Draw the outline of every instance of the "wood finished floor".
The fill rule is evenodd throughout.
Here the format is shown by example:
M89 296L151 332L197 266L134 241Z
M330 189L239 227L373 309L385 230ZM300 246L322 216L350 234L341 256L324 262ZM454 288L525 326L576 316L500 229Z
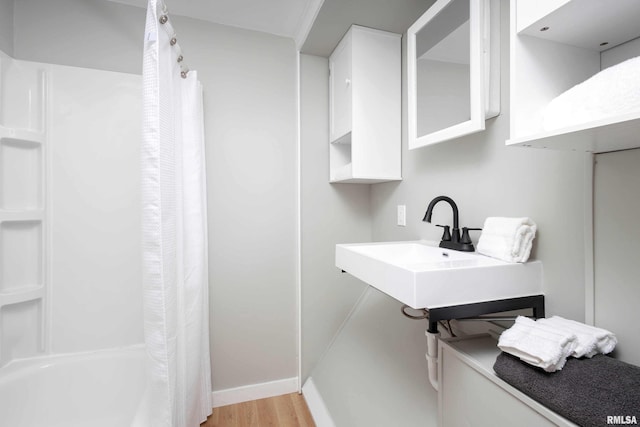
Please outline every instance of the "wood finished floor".
M214 408L212 415L200 427L264 427L268 426L285 427L316 427L303 396L297 393L293 393L280 396Z

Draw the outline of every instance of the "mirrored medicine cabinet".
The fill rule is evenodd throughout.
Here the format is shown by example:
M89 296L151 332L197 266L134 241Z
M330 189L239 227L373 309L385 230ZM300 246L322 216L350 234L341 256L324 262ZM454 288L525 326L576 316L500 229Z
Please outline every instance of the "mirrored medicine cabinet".
M484 130L486 120L499 114L500 77L499 72L499 35L500 5L499 0L438 0L407 30L408 148L413 149L442 142Z

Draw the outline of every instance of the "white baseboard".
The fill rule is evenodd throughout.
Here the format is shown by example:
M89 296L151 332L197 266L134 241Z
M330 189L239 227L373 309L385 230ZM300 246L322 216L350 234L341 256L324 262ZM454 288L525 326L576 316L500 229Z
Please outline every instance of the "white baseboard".
M212 391L213 407L218 407L254 400L272 397L299 391L298 390L298 377L291 378L263 383L255 384L234 388L216 391Z
M336 427L327 408L311 377L310 376L303 386L302 390L305 400L317 427Z

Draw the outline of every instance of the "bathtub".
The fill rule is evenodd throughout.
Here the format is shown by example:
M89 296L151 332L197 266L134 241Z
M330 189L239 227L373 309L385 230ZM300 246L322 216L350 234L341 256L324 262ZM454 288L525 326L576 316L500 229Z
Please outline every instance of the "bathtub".
M129 427L132 423L143 395L146 381L145 356L143 346L136 346L122 349L41 357L16 361L0 369L0 427L34 427L38 426L57 427Z

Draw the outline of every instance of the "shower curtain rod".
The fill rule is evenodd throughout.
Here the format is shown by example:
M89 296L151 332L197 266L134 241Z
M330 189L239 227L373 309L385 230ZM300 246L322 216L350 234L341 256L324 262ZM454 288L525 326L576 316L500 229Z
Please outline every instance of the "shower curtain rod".
M170 37L170 43L172 47L176 50L177 56L176 60L180 66L181 72L181 77L186 78L189 72L189 69L184 61L183 53L181 48L177 41L177 37L174 29L169 19L168 9L164 1L159 1L162 11L162 15L160 15L159 21L162 26Z

